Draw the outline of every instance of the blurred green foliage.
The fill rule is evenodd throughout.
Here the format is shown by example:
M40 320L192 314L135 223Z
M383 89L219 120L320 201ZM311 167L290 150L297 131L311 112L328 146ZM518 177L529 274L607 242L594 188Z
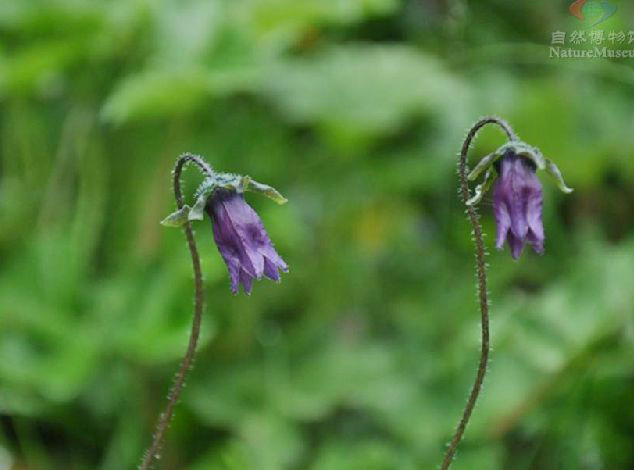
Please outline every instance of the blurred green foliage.
M292 270L280 284L258 282L251 297L230 295L226 270L214 246L209 221L197 224L207 293L202 345L160 463L162 468L362 470L434 468L439 462L474 377L479 347L479 318L474 292L470 231L456 194L455 157L468 124L484 114L499 114L509 119L520 136L557 162L575 193L565 197L544 177L547 251L543 258L527 251L516 264L507 253L490 253L493 355L484 391L455 463L455 469L631 469L634 465L634 230L633 61L549 59L551 32L580 29L565 1L505 2L498 0L216 0L160 1L4 0L0 12L0 469L133 469L147 443L188 336L192 302L191 267L181 232L162 228L158 222L174 208L169 173L179 152L201 153L217 169L248 174L279 189L291 202L280 208L264 198L248 196ZM602 25L608 30L632 30L632 4L621 0L618 14ZM503 142L498 130L485 130L472 151L475 160ZM494 233L489 199L481 206L486 233ZM190 196L200 178L192 171L185 176Z

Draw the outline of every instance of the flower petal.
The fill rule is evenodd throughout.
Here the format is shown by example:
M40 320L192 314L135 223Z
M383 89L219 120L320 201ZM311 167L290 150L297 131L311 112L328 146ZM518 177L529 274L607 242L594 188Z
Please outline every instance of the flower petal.
M253 276L255 276L255 271L250 257L243 243L229 214L228 208L221 201L213 201L211 215L213 223L213 230L215 241L220 252L227 265L231 262L235 262Z
M248 260L244 260L245 268L253 277L259 278L262 276L264 268L264 260L262 255L259 251L261 247L270 244L270 240L258 215L246 202L242 194L235 194L234 196L220 199L220 202L224 207L238 238L243 248L243 252Z
M523 250L524 244L525 244L523 240L519 239L514 235L512 231L508 235L508 240L511 251L512 256L516 261L520 257Z
M270 279L274 281L279 281L280 279L280 274L279 274L277 266L271 261L267 258L264 258L264 275Z
M252 276L244 270L240 270L240 281L246 294L250 295L252 291Z
M501 160L498 169L499 175L494 192L494 205L497 227L496 245L499 250L507 239L510 246L512 255L516 260L520 256L526 241L530 242L536 252L542 252L544 236L542 220L542 187L535 173L536 167L534 163L526 158L507 151Z
M494 213L496 221L496 249L502 249L511 225L511 220L507 205L501 194L502 189L500 189L497 184L494 193Z
M261 220L257 214L246 202L242 193L225 189L216 189L208 201L206 210L212 219L214 237L219 250L228 268L232 282L232 290L236 292L238 285L242 284L246 293L251 292L253 278L259 279L264 275L276 281L280 279L278 268L287 271L288 267L276 251Z
M543 254L544 250L544 232L542 218L542 209L543 201L541 189L530 197L529 197L527 205L527 217L529 228L527 239L531 244L537 253Z
M516 237L521 240L525 240L528 230L528 224L526 215L527 197L529 192L526 185L530 177L529 170L526 169L521 158L517 157L512 162L512 167L509 173L509 183L511 187L510 192L511 229Z
M239 281L239 276L240 268L235 265L231 265L227 263L228 269L230 275L231 285L231 290L233 294L237 294L238 293Z

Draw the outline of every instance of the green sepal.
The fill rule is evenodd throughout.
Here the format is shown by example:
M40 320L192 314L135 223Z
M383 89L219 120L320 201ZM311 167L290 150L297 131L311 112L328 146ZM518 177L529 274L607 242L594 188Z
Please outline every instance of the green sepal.
M501 146L494 152L482 158L468 175L468 179L472 181L478 178L482 172L491 168L495 162L509 152L511 152L519 156L522 156L534 162L537 168L542 170L546 167L544 157L538 149L520 141L510 141Z
M212 177L208 177L201 183L196 191L194 196L198 204L201 199L206 200L213 192L218 186L217 181L216 174Z
M529 159L534 162L537 168L542 170L545 169L545 159L538 149L520 141L510 141L501 146L494 152L482 158L471 171L468 176L468 180L472 181L478 178L482 172L490 169L497 160L504 156L507 152L511 152L519 156L522 156Z
M544 157L540 150L525 143L520 141L514 141L504 144L495 152L501 156L510 151L519 156L527 158L533 162L538 170L542 170L546 169L546 162Z
M204 210L206 206L207 201L207 197L202 195L198 197L194 205L189 212L188 217L188 221L196 221L203 220L204 216Z
M545 159L545 168L546 172L552 176L556 181L558 188L564 193L568 194L574 191L572 188L568 187L565 183L562 175L555 163L548 159Z
M192 207L185 205L180 209L169 215L161 222L162 225L170 227L179 227L184 225L188 221L194 221L203 220L205 208L208 200L216 189L224 189L241 193L246 191L250 191L262 194L273 200L278 204L285 204L287 201L276 189L268 185L260 183L252 179L248 176L243 176L227 173L214 173L214 175L205 179L198 188L194 196L196 201Z
M190 221L204 220L204 213L209 197L211 197L214 191L220 188L241 192L240 176L227 173L214 173L214 175L205 179L199 186L194 196L196 201L190 212L188 217Z
M491 176L493 176L493 168L489 167L485 174L484 179L480 184L476 186L474 194L466 203L467 207L468 206L474 205L480 202L485 193L489 190L495 178Z
M242 187L243 191L250 191L262 194L269 198L281 206L289 201L283 196L274 188L268 185L260 183L252 179L248 176L244 176L242 179Z
M166 217L160 222L162 226L171 227L180 227L186 224L189 219L191 209L188 205L184 205L182 208L172 213Z
M274 188L268 185L255 181L249 176L244 176L227 173L217 173L212 177L205 180L199 187L196 193L197 205L201 204L199 210L202 211L207 200L216 189L223 189L232 190L241 193L248 191L259 193L266 196L279 204L284 204L289 201Z
M481 173L485 170L489 171L494 162L502 156L502 153L499 153L499 150L482 158L468 175L468 179L471 181L475 180Z
M486 170L484 181L475 188L474 196L469 199L466 203L468 205L473 205L478 203L489 189L493 181L492 174L493 164L500 158L510 152L514 154L531 160L535 165L536 169L540 170L544 170L554 178L559 189L566 194L573 192L573 189L568 187L565 183L562 175L555 163L544 157L540 150L525 143L520 141L510 141L501 146L493 153L482 158L468 175L468 179L472 181L479 177L482 172Z

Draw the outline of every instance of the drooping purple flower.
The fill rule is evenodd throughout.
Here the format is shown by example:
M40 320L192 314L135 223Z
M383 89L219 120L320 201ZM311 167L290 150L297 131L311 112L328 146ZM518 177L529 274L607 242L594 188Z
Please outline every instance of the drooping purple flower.
M216 189L207 201L205 210L212 220L214 238L219 251L227 266L230 275L232 292L237 294L240 283L247 294L251 294L253 278L260 279L263 275L274 281L280 281L279 270L288 272L288 266L276 251L258 215L245 200L241 192L225 189Z
M494 211L497 225L496 248L502 249L505 241L508 240L513 258L518 260L526 242L531 244L535 252L543 254L544 248L544 232L542 220L542 186L536 175L536 165L529 159L508 150L496 164L498 176L494 189Z

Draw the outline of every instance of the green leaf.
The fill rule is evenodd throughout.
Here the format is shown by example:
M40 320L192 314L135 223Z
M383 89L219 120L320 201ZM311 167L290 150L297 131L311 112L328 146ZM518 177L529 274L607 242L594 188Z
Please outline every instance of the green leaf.
M102 117L108 122L119 124L135 120L176 115L189 111L201 105L209 91L208 76L198 66L179 70L163 69L149 69L139 73L127 76L122 82L117 85L107 100L101 111Z
M265 84L265 91L289 120L304 124L315 124L338 144L345 147L349 139L353 141L396 131L410 118L432 112L439 112L457 104L465 94L465 86L444 69L433 56L427 55L411 47L395 46L365 46L358 45L326 49L315 56L290 59L273 67Z

